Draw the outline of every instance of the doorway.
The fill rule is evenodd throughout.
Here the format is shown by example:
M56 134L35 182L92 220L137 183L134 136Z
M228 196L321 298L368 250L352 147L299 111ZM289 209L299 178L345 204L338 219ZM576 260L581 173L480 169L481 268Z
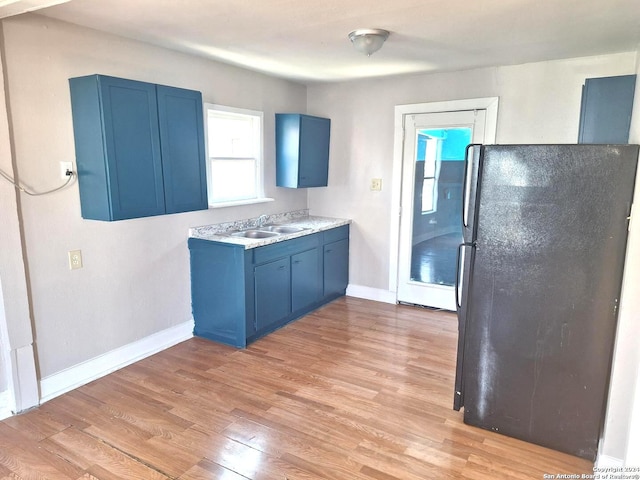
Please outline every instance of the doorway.
M391 257L391 270L397 272L391 283L396 292L396 301L448 310L455 310L455 287L457 246L462 242L461 226L462 202L466 146L470 143L495 143L498 98L490 98L396 107L396 155L394 169L400 168L399 174L394 176L394 189L400 190L397 196L399 215L397 223L397 251Z

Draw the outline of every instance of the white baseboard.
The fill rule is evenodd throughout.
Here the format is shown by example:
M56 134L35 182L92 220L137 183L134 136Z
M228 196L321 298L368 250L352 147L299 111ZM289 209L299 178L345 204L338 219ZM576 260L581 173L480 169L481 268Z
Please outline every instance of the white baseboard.
M598 455L595 464L596 468L622 468L624 465L624 460L620 459L606 455Z
M10 406L10 400L11 402L10 394L10 390L5 390L0 393L0 421L12 416L12 410Z
M396 304L396 292L364 286L349 284L346 291L347 296L383 302L383 303Z
M13 369L12 388L14 398L10 400L9 406L16 412L22 412L38 405L38 385L33 344L30 343L10 351L11 359L11 364Z
M40 382L40 403L43 403L69 391L79 387L119 369L193 337L194 319L169 328L86 361L49 376L42 378Z

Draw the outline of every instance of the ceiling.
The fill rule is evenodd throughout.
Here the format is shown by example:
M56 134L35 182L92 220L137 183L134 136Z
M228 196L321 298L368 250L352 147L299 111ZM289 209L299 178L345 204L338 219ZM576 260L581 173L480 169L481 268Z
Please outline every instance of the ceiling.
M378 76L455 70L622 52L639 50L640 42L640 0L392 0L74 0L37 10L40 14L119 35L306 83L322 81L339 81ZM349 31L360 28L384 28L392 33L381 50L369 57L355 51L347 37ZM35 0L17 0L31 3Z

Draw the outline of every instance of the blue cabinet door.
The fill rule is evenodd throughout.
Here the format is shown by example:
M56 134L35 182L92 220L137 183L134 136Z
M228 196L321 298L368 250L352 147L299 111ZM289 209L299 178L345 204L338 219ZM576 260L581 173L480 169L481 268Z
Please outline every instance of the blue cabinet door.
M79 186L83 218L110 221L203 209L207 209L206 180L206 167L201 94L197 92L101 75L70 78L71 100Z
M325 118L315 117L305 115L301 115L300 136L300 157L298 187L310 187L327 186L328 178L329 144L330 140L330 120Z
M238 347L246 347L246 338L245 319L248 314L246 306L245 271L245 250L240 246L222 245L200 239L190 238L188 242L190 253L191 291L192 312L195 323L193 334Z
M324 268L324 297L335 297L344 295L348 282L348 272L349 260L348 255L349 243L349 239L343 239L324 245L324 252L323 260Z
M165 210L163 181L155 85L136 81L100 76L99 80L101 101L103 108L104 136L110 205L112 219L116 220L162 214Z
M628 144L629 133L636 81L636 75L618 76L586 79L582 94L578 143L601 144Z
M330 119L300 114L276 114L276 184L281 187L298 188L326 186L328 178L329 146L330 138Z
M287 317L291 311L290 266L290 257L286 257L254 268L254 289L256 330L259 332L266 329Z
M164 185L166 213L174 213L204 209L208 208L206 184L206 162L204 145L202 100L200 92L157 85L157 98Z
M316 248L297 254L291 256L291 299L293 312L306 308L320 300L322 290L321 277L321 265L319 262L319 250Z
M117 220L164 213L165 208L155 85L146 83L98 75L70 79L71 98L76 156L83 219Z

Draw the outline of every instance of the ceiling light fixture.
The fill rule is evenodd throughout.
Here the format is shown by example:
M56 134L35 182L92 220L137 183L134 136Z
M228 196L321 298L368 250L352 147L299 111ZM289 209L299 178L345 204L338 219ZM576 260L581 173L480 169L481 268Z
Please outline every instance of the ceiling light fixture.
M348 36L353 45L356 50L369 56L380 49L388 37L390 32L382 29L359 29L350 32Z

